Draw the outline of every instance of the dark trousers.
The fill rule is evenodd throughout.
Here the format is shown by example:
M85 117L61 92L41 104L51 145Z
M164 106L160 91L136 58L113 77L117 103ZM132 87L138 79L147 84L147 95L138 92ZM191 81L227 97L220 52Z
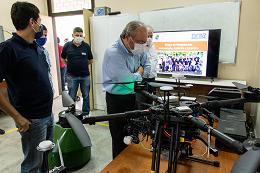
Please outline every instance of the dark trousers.
M61 81L62 87L62 91L66 90L65 89L65 78L66 70L66 66L62 67L60 67Z
M111 114L118 113L122 113L126 111L130 111L135 110L135 96L134 94L124 95L116 95L106 92L107 114ZM124 137L128 135L126 131L125 129L124 131L124 126L128 124L126 119L123 120L115 120L109 121L109 127L112 139L112 143L113 159L123 151L127 146L123 141Z
M152 104L153 100L147 97L141 93L136 93L136 97L138 102L138 107L139 110L144 110L148 108L149 108L149 107L140 103L139 102L145 103ZM156 88L149 85L148 86L148 92L151 93L155 94L156 90ZM142 82L155 82L155 78L144 78Z

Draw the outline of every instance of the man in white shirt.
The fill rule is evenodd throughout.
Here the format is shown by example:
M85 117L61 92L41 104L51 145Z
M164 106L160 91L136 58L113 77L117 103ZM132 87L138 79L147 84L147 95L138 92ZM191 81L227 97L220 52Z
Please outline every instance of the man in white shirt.
M147 30L148 36L145 48L145 52L146 52L149 59L151 63L151 69L149 78L143 78L142 82L155 82L155 77L157 77L157 68L156 70L157 62L157 53L155 47L156 46L152 43L153 33L153 29L152 27L147 25ZM141 103L145 103L152 104L152 100L148 98L142 94L141 93L137 93L137 99L140 103L138 103L138 109L143 110L150 107L142 104ZM156 90L157 89L149 85L148 86L148 92L153 93L155 94Z

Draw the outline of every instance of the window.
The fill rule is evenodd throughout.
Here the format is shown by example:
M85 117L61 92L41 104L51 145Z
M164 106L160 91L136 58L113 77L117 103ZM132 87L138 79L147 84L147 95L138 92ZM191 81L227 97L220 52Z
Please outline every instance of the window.
M92 9L92 0L52 0L52 13L59 13L72 11L76 11L83 10L83 8L88 9Z

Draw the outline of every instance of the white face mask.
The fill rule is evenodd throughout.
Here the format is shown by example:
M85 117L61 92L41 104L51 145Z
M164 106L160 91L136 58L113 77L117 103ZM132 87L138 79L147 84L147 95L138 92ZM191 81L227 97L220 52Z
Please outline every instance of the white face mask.
M146 43L149 47L152 43L152 38L147 38L147 41Z
M82 42L83 38L81 37L75 37L74 40L76 44L80 44Z
M130 36L131 39L134 43L134 49L131 49L129 45L128 45L131 51L134 55L139 55L143 53L145 48L145 44L139 44L134 42Z

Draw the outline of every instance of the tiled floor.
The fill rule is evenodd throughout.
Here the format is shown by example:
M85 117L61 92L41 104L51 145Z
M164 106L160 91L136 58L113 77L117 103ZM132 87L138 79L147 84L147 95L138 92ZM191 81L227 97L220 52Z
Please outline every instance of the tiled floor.
M111 138L108 125L108 122L102 122L95 125L84 125L91 139L92 144L91 151L91 157L89 162L83 167L79 169L75 170L69 170L69 172L82 173L97 173L101 171L112 159L112 145ZM20 173L20 165L23 159L23 155L21 147L20 134L15 130L15 125L13 119L9 116L3 113L0 113L0 128L6 131L5 135L0 135L0 173ZM58 113L67 108L62 107L61 95L59 98L54 99L53 108L54 118L56 122L58 119ZM91 116L95 116L106 115L106 111L96 110L91 110ZM81 108L81 101L76 103L76 108L79 109Z

